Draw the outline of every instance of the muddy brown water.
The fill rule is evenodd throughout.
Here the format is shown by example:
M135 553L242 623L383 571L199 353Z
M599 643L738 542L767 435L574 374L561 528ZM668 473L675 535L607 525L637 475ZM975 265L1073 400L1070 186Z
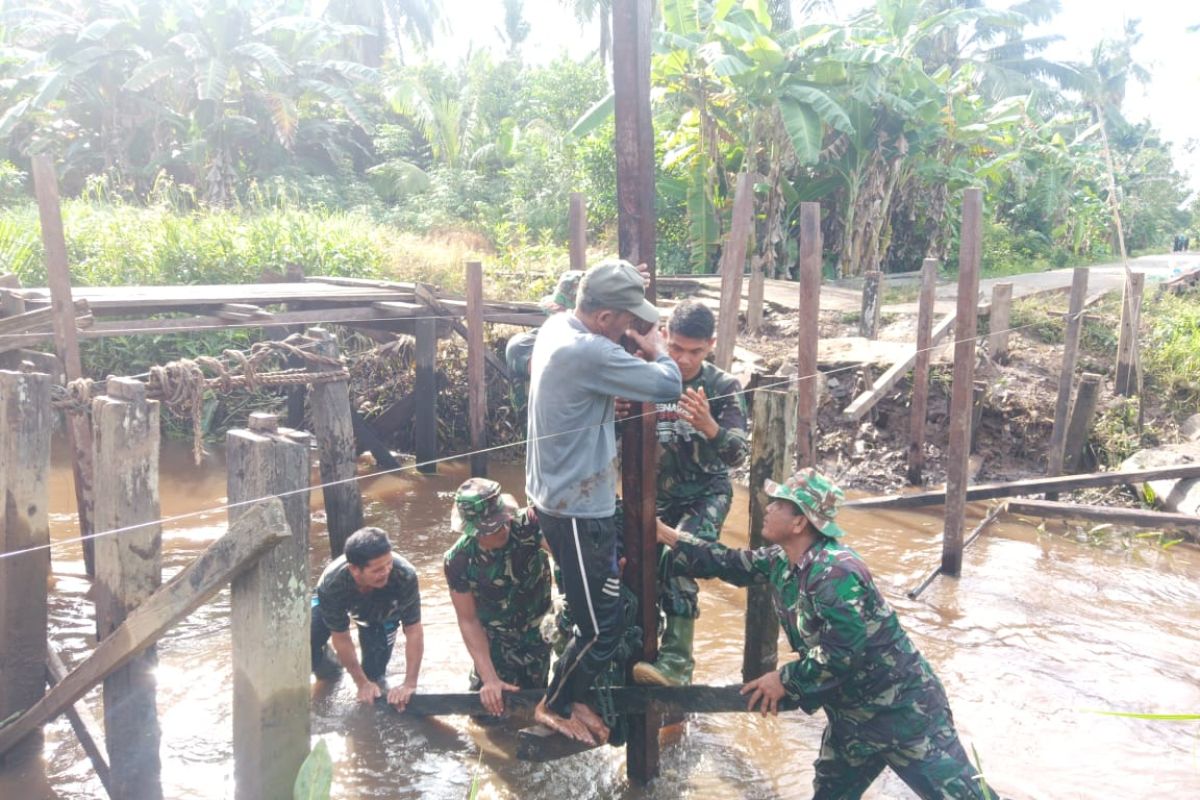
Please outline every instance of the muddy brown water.
M901 620L946 685L963 740L977 751L993 785L1009 798L1200 798L1200 727L1194 722L1164 722L1102 716L1096 710L1200 713L1200 552L1121 539L1099 546L1078 541L1073 530L1047 533L1017 522L996 525L965 554L963 579L939 579L915 602L904 596L941 557L937 513L844 513L849 542L865 557ZM661 778L642 788L625 778L623 749L605 748L551 764L525 764L508 756L515 744L512 730L484 730L463 717L419 721L354 703L352 682L344 678L335 687L313 694L313 735L325 739L335 760L335 798L466 798L477 771L481 798L532 798L571 795L580 798L790 798L810 796L812 772L824 719L795 712L772 718L737 713L690 718L662 747ZM159 643L158 692L166 798L232 798L230 639L227 590L168 633ZM464 691L470 663L456 626L441 571L441 555L453 540L447 519L451 492L465 476L463 465L449 464L431 478L408 472L363 479L367 523L384 527L420 573L426 642L420 687L440 691ZM186 446L164 450L160 486L163 516L205 512L164 526L164 574L168 577L189 562L225 525L224 502L225 472L219 454L201 468L192 467ZM745 591L706 580L696 641L698 681L721 685L739 680ZM0 777L2 799L101 797L103 792L64 718L46 727L45 779ZM51 635L74 664L92 647L93 622L78 546L66 545L54 550ZM70 468L59 459L52 479L52 536L59 541L75 536ZM318 496L315 500L311 573L318 575L328 550ZM869 790L867 798L912 798L913 794L887 772ZM520 465L492 464L492 474L520 499L523 480ZM726 541L745 543L744 492L726 528ZM389 673L403 674L403 648L397 647ZM101 716L98 689L85 700Z

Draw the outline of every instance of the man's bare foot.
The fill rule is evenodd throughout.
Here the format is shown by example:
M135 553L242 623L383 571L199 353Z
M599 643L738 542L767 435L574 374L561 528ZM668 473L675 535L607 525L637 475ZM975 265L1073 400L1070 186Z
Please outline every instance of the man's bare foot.
M603 743L607 742L610 732L608 727L597 713L584 703L576 702L572 704L572 719L577 719L582 722L598 742Z
M534 721L547 727L568 738L593 746L598 744L586 725L574 716L570 718L564 718L549 710L543 699L535 708L533 716Z

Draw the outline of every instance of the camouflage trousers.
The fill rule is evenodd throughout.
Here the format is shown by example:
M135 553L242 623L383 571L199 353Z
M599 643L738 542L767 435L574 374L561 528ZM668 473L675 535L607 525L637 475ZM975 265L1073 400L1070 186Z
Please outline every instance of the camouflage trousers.
M955 729L949 707L942 694L941 701L929 706L888 710L864 721L850 721L828 708L829 723L824 732L819 756L815 762L814 800L854 800L859 799L885 767L890 767L923 800L983 800L996 794L985 794L985 783L968 758Z
M547 686L550 666L550 645L543 637L538 626L525 631L499 633L493 629L486 629L492 663L500 679L524 689L542 689ZM478 691L482 686L482 681L473 667L470 676L470 691Z
M706 541L717 541L732 503L732 485L727 481L710 483L708 492L688 497L674 497L660 494L657 503L657 515L668 525L691 534ZM683 574L675 574L671 566L672 560L667 557L667 548L660 546L659 572L658 577L660 607L666 615L695 619L699 617L698 586L695 579Z

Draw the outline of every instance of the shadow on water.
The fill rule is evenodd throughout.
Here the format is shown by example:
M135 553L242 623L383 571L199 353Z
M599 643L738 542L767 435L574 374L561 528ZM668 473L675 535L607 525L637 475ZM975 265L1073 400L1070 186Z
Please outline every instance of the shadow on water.
M868 561L881 587L947 687L961 734L981 755L992 783L1013 798L1187 797L1200 795L1196 725L1102 717L1088 709L1195 712L1200 704L1200 553L1180 547L1166 552L1148 545L1097 547L1015 523L997 524L966 553L963 579L938 579L917 602L903 596L940 558L940 519L935 513L844 513L849 541ZM336 686L314 685L313 734L325 738L336 764L335 798L466 798L478 763L482 798L536 798L572 793L579 798L764 798L808 796L824 718L794 713L776 718L731 714L691 718L662 748L662 777L643 789L625 779L623 751L606 747L546 766L516 761L511 730L481 728L463 717L420 721L355 703L352 682L344 678ZM171 630L159 645L158 680L165 796L182 799L232 797L228 591ZM368 524L383 526L420 574L426 646L420 687L440 691L464 691L470 661L461 642L441 571L441 555L453 540L447 515L453 490L466 475L462 465L443 465L441 475L428 477L409 472L366 478L362 483ZM697 681L728 684L739 679L745 591L705 581L697 633ZM50 610L53 639L74 664L94 645L91 610L78 546L56 548ZM186 446L164 450L160 483L164 517L214 508L224 502L226 477L219 453L200 468L192 467ZM43 756L50 785L59 798L96 798L102 791L64 719L47 726ZM208 511L164 526L164 577L180 569L225 527L224 511ZM52 536L59 541L75 535L70 467L56 461L52 485ZM322 570L329 550L318 495L315 499L311 574ZM0 796L6 799L48 796L36 775L16 789L11 774L0 779ZM519 465L493 464L492 474L520 499L524 480ZM911 798L911 792L887 773L867 793L868 798ZM735 512L725 527L727 543L745 543L746 514ZM398 646L389 671L398 680L403 671L403 648ZM85 699L100 714L98 689Z

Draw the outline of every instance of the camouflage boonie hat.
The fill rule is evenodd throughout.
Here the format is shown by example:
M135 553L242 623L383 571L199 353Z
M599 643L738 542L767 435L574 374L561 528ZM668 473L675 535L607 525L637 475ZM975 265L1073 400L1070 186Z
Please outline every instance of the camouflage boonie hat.
M543 297L538 303L544 312L549 315L564 310L574 310L578 289L584 273L580 270L568 270L561 275L557 282L554 293Z
M764 489L770 497L793 502L817 529L822 534L835 539L843 536L845 532L833 521L844 498L843 492L825 476L813 469L798 472L782 484L769 480L765 482Z
M501 493L501 486L497 482L482 478L472 478L462 483L456 492L451 522L453 531L469 536L488 535L495 532L512 519L519 508L511 495Z

